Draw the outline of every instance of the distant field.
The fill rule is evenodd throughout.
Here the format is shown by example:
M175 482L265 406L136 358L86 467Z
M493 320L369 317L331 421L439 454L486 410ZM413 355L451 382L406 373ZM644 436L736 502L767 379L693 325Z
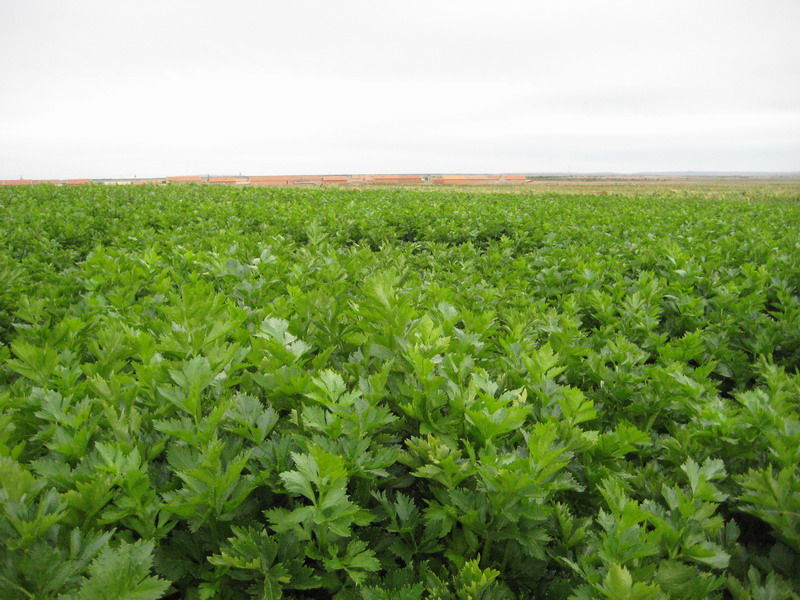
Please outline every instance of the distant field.
M800 187L797 180L535 180L522 187L313 189L209 185L0 187L0 599L11 600L334 598L338 600L669 599L796 599L800 581Z
M557 179L533 178L527 183L536 189L598 191L610 191L669 190L736 191L752 190L763 192L800 192L800 179L796 178L725 177L654 177L632 179L633 178L567 178Z
M761 195L765 192L782 197L797 197L800 193L800 177L712 176L586 176L502 174L472 175L425 175L400 174L396 175L313 175L287 176L186 176L145 179L130 179L0 180L0 187L43 184L60 185L137 185L194 184L243 187L331 187L340 188L398 187L415 188L444 187L518 192L522 190L551 191L567 193L591 193L688 192L755 192Z
M570 193L641 193L652 192L677 194L694 193L702 194L721 193L720 198L733 197L729 194L753 195L765 198L777 198L800 199L800 179L794 178L676 177L673 178L619 179L587 179L532 180L528 185L534 189Z
M534 192L546 192L566 194L600 194L637 195L658 194L664 196L708 196L723 199L732 199L738 196L757 197L767 199L800 199L800 179L796 178L714 177L675 177L615 178L559 177L535 177L528 180L523 184L512 186L450 186L459 189L478 189L487 193L496 192L517 194L522 190Z

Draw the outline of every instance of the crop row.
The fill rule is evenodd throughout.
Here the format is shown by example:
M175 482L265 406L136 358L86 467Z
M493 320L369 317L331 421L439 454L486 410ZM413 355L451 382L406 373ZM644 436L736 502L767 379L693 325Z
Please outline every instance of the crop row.
M394 190L282 190L196 187L66 188L37 186L0 191L0 598L19 599L179 598L194 599L286 598L493 600L520 598L639 600L728 598L786 600L800 587L800 245L800 205L793 201L683 198L672 195L605 196Z

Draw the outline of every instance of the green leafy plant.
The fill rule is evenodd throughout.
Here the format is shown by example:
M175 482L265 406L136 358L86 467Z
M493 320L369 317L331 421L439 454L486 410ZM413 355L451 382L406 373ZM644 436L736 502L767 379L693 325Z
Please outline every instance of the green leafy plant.
M194 186L16 187L0 189L0 597L4 599L259 600L308 597L341 600L666 600L786 600L798 597L800 553L800 209L795 188L738 191L583 194L394 189L284 189Z

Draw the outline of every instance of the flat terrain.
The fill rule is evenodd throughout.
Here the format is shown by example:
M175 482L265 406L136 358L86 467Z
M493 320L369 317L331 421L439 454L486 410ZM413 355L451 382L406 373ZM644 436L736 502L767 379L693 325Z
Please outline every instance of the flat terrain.
M524 188L285 188L195 185L129 186L20 186L0 188L0 598L11 600L318 598L374 600L629 599L791 599L800 587L800 199L797 182L712 180L691 184L671 181L533 181Z
M749 193L787 195L800 195L800 178L784 177L738 177L656 176L635 178L623 177L605 177L601 178L583 177L533 177L525 184L532 189L562 192L597 193L639 193L654 192L696 194L716 192L725 193Z
M492 190L516 193L531 191L547 191L565 193L641 193L654 192L692 194L719 192L729 193L736 192L745 193L752 192L785 195L800 195L800 176L718 175L594 175L456 174L385 174L377 175L194 176L184 176L136 179L96 179L31 180L27 179L0 180L0 187L41 184L74 186L79 185L176 185L180 184L228 186L281 187L307 187L360 188L386 187L424 188L437 187Z

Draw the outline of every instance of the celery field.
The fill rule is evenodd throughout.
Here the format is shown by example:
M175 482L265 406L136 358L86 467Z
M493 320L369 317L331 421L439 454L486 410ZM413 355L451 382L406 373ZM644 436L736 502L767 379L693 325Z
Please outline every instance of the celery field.
M312 599L361 600L790 600L800 589L800 199L797 193L656 191L594 194L436 189L293 189L94 185L83 187L34 186L0 189L0 596L3 600Z

